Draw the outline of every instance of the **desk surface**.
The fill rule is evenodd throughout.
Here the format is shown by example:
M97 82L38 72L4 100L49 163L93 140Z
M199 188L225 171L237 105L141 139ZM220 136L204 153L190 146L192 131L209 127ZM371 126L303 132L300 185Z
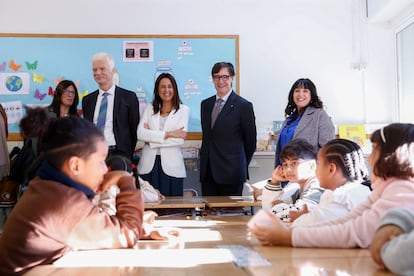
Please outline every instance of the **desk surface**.
M164 200L155 202L151 202L145 203L145 209L158 209L179 208L204 208L205 206L205 202L203 198L201 197L182 197L176 196L178 197L166 197Z
M261 201L258 201L254 200L252 196L203 196L204 200L205 200L206 206L214 208L217 207L250 207L261 206Z
M59 260L53 265L39 266L30 271L25 275L224 275L366 275L391 275L380 268L373 262L367 249L326 249L275 247L264 247L259 245L257 241L246 232L246 223L250 217L245 215L238 217L204 217L196 219L180 218L158 219L154 222L156 227L173 228L179 228L181 233L180 237L166 241L139 241L135 249L104 250L82 251L70 253ZM243 246L267 260L271 264L266 266L255 266L239 267L234 264L234 255L227 247L236 245Z
M250 207L261 206L261 201L256 201L250 196L213 196L191 197L166 197L163 201L151 202L145 203L145 209L152 209L185 208L203 208L206 206L213 208L222 207Z

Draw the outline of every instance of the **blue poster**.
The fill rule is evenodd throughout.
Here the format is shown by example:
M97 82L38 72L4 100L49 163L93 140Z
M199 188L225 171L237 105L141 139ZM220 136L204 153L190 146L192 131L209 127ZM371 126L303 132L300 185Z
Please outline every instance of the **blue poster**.
M21 35L14 37L0 35L0 101L6 108L9 116L17 118L23 114L22 110L15 114L11 114L14 110L23 109L27 105L47 105L51 103L55 87L60 80L67 79L74 81L77 86L80 99L97 89L92 73L92 56L99 52L106 52L113 55L117 72L115 81L122 87L135 92L143 105L152 101L155 78L162 72L172 73L178 82L180 97L184 103L190 107L189 132L201 132L200 117L200 101L216 93L211 78L211 69L214 63L221 61L231 62L235 66L237 79L237 50L238 36L128 36L123 37L117 36L59 35L44 35L39 36ZM10 120L9 128L11 132L19 132L18 119ZM236 79L232 85L237 92ZM77 107L81 110L81 104Z

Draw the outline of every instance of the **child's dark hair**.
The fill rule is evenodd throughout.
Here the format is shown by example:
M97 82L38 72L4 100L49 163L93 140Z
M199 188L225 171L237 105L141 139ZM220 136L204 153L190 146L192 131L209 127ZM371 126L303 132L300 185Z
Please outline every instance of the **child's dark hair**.
M132 164L131 160L126 157L122 155L111 155L107 157L106 162L109 171L115 170L119 170L126 171L132 173L136 180L136 188L140 188L139 182L138 179L138 173L135 165L133 164Z
M34 137L38 137L41 142L39 150L42 154L44 159L51 165L58 169L60 169L65 161L71 156L86 157L97 151L96 144L98 140L105 140L101 131L92 123L79 117L63 117L56 119L51 118L48 116L44 117L44 109L40 108L30 109L20 123L21 132L23 136Z
M50 121L47 108L39 107L32 108L27 106L25 110L27 114L20 120L19 124L20 132L21 136L25 139L29 139L42 137L47 130L49 125Z
M371 136L371 142L375 145L373 150L377 150L379 156L372 168L374 174L379 177L386 179L391 177L395 177L403 179L414 177L414 125L407 123L393 123L381 129L374 131Z
M352 141L345 139L333 139L325 144L321 149L324 154L324 158L329 162L336 164L341 170L343 175L345 176L348 181L359 181L365 185L370 186L368 169L366 165L362 150L359 145Z
M308 142L304 139L300 139L298 138L299 139L294 139L288 142L282 149L280 155L281 160L290 159L302 159L307 160L316 159L316 152L314 147Z
M319 98L315 84L309 79L307 78L302 78L295 81L290 90L288 96L288 103L285 109L285 117L288 117L293 114L298 112L297 107L293 99L294 91L298 88L302 88L307 89L309 90L311 95L311 99L308 105L309 106L311 106L315 108L323 108L323 103L321 99Z

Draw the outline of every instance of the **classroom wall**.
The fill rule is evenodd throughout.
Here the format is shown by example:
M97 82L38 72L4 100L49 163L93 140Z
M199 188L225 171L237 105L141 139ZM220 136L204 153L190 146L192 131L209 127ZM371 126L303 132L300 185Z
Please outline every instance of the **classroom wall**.
M23 0L19 1L3 0L0 9L0 33L38 33L125 34L240 34L240 94L253 102L259 129L275 120L282 120L290 86L297 78L306 77L311 78L317 86L320 95L333 119L336 124L355 123L385 123L395 120L396 108L396 88L393 28L388 25L367 22L364 7L366 0L343 0L339 1L325 0L187 0L119 0L115 1L103 0L81 0L63 1L43 0L35 1Z

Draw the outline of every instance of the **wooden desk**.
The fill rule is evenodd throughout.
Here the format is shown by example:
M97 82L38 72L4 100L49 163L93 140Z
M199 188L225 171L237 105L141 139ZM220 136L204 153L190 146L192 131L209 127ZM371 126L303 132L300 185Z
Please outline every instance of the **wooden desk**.
M174 196L170 197L166 197L163 201L145 203L145 209L150 209L154 210L159 209L191 209L192 216L196 216L198 211L205 208L205 203L203 198L199 197L187 197Z
M181 237L167 241L139 241L135 249L105 250L82 251L70 253L59 260L53 265L38 266L25 274L30 276L37 275L225 275L358 275L393 275L380 269L372 260L368 250L362 249L322 249L306 248L266 247L260 246L256 240L247 234L245 225L250 216L230 217L210 217L161 219L156 219L155 226L172 227L180 228ZM239 267L234 264L232 254L228 249L218 247L224 245L241 245L261 254L261 256L270 261L271 266L261 266Z
M261 201L257 201L253 199L253 196L205 196L202 198L204 198L206 205L207 206L211 208L216 208L237 207L250 207L251 211L251 214L254 214L254 207L261 207Z
M145 209L158 209L179 208L204 208L205 206L205 202L203 198L201 197L188 197L172 196L170 197L166 197L164 200L155 202L151 202L145 203Z
M206 206L214 208L217 207L250 207L261 206L261 201L258 201L254 200L252 196L203 196Z
M206 207L214 208L251 207L251 214L255 213L254 212L253 207L261 207L261 201L256 201L250 196L216 196L194 197L184 197L175 196L171 197L166 197L164 200L155 202L145 203L145 209L189 209L200 210ZM216 210L219 215L221 210Z

